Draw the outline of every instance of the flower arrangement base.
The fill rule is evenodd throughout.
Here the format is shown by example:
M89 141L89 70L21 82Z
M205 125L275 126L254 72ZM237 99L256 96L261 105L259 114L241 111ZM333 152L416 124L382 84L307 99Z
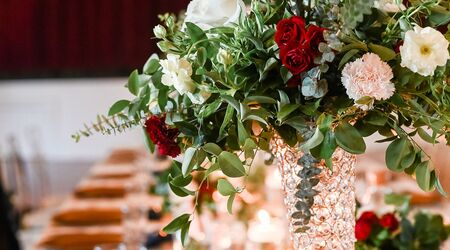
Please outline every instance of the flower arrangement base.
M271 144L273 153L276 158L276 163L279 168L282 178L282 185L285 195L284 201L288 211L289 229L293 242L293 246L295 250L338 250L342 249L349 250L354 249L355 239L354 229L355 221L355 193L354 189L355 175L355 167L356 157L339 148L337 149L332 158L333 171L330 171L323 162L315 162L313 167L318 175L312 177L312 189L314 194L313 198L313 202L309 208L305 210L302 206L304 197L300 194L307 191L298 188L305 182L304 173L308 173L312 172L302 163L305 156L309 156L297 148L291 147L284 143L282 139L277 138L272 140Z

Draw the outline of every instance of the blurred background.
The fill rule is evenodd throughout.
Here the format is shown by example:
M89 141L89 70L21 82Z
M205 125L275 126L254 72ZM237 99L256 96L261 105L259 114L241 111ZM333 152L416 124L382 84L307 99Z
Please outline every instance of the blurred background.
M31 176L35 168L31 166L36 159L45 160L45 166L51 180L52 192L62 192L70 190L71 184L87 169L83 167L105 155L114 145L133 146L141 145L140 131L132 131L124 135L106 137L100 136L76 144L69 136L88 122L95 119L97 114L106 114L109 106L115 100L128 97L123 87L130 72L141 67L152 53L156 52L156 44L152 38L153 34L152 29L158 22L158 14L169 12L177 13L187 6L188 0L167 1L160 0L3 0L0 3L0 150L2 158L10 158L14 154L18 154L28 169L26 174ZM60 175L71 170L71 175Z
M91 174L90 169L95 164L126 148L133 148L140 152L143 147L142 131L138 129L114 136L97 136L75 143L70 136L85 123L96 119L97 114L106 114L110 104L116 100L130 98L124 88L129 72L135 69L140 69L150 55L157 52L152 30L158 22L158 14L169 12L178 13L187 7L189 0L168 1L164 0L0 0L0 178L5 194L22 216L30 211L38 211L34 218L41 227L50 219L48 210L43 216L39 211L43 207L54 207L71 192L84 177ZM437 211L450 211L448 200L434 193L426 194L420 191L412 179L387 173L384 164L384 146L374 143L378 138L369 138L367 154L358 160L359 197L375 207L382 194L392 191L413 194L419 204L428 204ZM435 158L435 167L439 169L444 188L450 192L450 158L449 149L445 144L428 148L428 152ZM19 237L26 242L27 237L33 237L29 246L25 243L25 249L31 249L38 236L26 232ZM269 189L276 183L269 174Z

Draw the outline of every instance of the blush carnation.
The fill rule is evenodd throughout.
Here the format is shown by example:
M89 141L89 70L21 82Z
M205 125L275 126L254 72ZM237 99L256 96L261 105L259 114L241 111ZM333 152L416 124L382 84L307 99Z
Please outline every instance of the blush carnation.
M342 82L347 91L347 95L352 99L356 101L364 97L370 97L376 100L385 100L391 97L394 93L395 87L391 80L394 76L391 68L387 63L382 61L378 55L371 53L366 53L362 58L358 59L351 63L347 63L342 72ZM370 105L359 106L363 109L372 109L373 101Z

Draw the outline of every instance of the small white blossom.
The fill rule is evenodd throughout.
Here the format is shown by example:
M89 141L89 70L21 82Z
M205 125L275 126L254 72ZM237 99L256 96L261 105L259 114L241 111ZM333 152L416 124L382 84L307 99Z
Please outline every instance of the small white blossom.
M189 4L187 9L186 14L185 22L191 22L203 29L209 29L213 27L228 25L232 23L236 23L239 19L241 14L245 14L246 7L242 0L192 0Z
M173 54L168 54L166 60L160 60L160 64L162 67L162 71L163 75L161 80L164 85L168 86L172 86L182 95L189 93L193 93L196 89L196 85L191 78L192 72L192 67L190 63L185 59Z
M404 44L400 48L400 53L402 58L401 65L402 67L406 67L414 72L424 76L430 76L434 74L434 72L438 66L444 66L450 58L448 49L449 43L442 33L430 27L423 28L416 26L413 30L407 31L405 34Z
M154 27L153 31L156 38L162 39L166 37L167 32L165 28L161 25L158 25Z
M218 62L224 65L230 65L232 63L232 59L233 59L229 52L224 49L220 48L218 52L217 57Z

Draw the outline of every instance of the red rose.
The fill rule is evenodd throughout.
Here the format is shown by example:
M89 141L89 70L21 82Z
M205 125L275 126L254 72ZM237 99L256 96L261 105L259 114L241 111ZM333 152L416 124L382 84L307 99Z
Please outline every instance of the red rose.
M389 231L394 231L399 227L399 223L397 219L394 214L390 213L386 213L388 214L383 215L380 220L379 222L382 227L389 229Z
M314 52L307 46L303 46L300 45L296 46L290 46L280 49L280 56L282 63L293 75L297 75L310 69L314 66Z
M175 157L180 154L181 150L176 142L179 132L177 128L170 128L165 122L166 115L159 117L154 115L147 119L145 125L146 131L153 143L158 146L158 150L159 154L163 155L167 155L173 157Z
M319 45L320 43L325 41L324 38L323 33L325 30L325 29L315 25L310 25L307 31L306 36L306 43L309 43L309 47L316 53L319 53Z
M373 212L369 211L367 211L363 213L358 220L364 221L370 224L371 225L377 224L379 223L379 219L377 215Z
M356 221L355 230L355 236L358 241L363 241L369 238L370 235L372 230L372 226L368 221L362 220L361 221L361 218Z
M302 17L294 16L288 19L283 19L277 24L275 36L275 41L281 49L282 48L291 44L301 44L304 42L305 30L305 21Z
M181 152L181 150L177 143L172 141L167 141L166 143L158 144L158 150L159 154L164 155L171 156L169 157L174 157L178 156Z

